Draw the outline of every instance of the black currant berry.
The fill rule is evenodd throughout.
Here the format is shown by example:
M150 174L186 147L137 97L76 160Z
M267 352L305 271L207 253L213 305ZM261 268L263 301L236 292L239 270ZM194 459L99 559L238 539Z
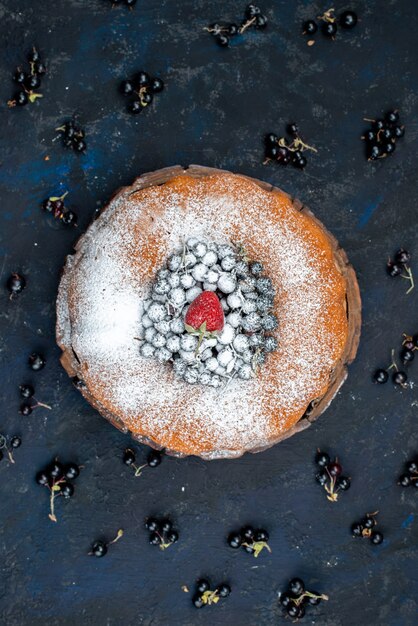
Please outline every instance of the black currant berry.
M37 371L42 370L45 365L46 361L45 361L44 357L39 354L34 352L29 357L28 362L30 367L33 371Z
M316 456L315 459L316 464L320 466L321 467L326 467L328 466L330 462L330 458L328 454L319 451Z
M406 373L402 371L398 371L393 374L393 375L392 379L394 383L395 384L401 386L405 386L406 383L408 378Z
M231 548L236 549L240 548L242 544L242 539L240 534L234 533L228 537L228 544Z
M161 454L157 451L152 451L148 454L147 459L147 463L149 467L154 468L161 464L162 458Z
M377 545L381 544L383 541L383 535L381 532L375 531L371 533L370 539L372 543L372 544Z
M325 36L329 38L335 38L338 28L336 23L334 22L323 22L322 27L321 25L321 30L324 35Z
M64 498L68 499L72 497L74 493L74 488L72 484L67 482L65 482L60 484L60 491L62 494Z
M98 558L103 557L107 552L107 548L106 544L102 541L95 541L92 545L91 550L91 554Z
M73 463L68 463L64 468L64 473L65 477L69 480L73 480L79 476L80 470L79 466L77 464Z
M220 596L220 597L225 598L229 596L231 592L231 588L228 584L224 583L222 583L222 584L218 586L217 590Z
M6 284L7 288L10 293L12 297L21 293L26 286L26 282L25 278L21 275L15 272L13 272L8 279Z
M409 263L411 258L411 254L406 250L402 248L401 248L396 252L395 256L395 260L396 262L404 265Z
M17 436L13 436L10 441L10 444L13 449L16 449L20 447L22 443L22 442L21 438Z
M127 96L132 94L134 91L134 86L132 82L128 80L126 80L122 82L120 86L120 90L122 94Z
M355 12L348 10L342 13L339 20L340 26L345 29L351 29L355 27L358 21L358 18Z
M386 383L388 380L389 376L387 371L383 369L379 369L377 370L376 370L373 376L373 379L375 383L382 384Z
M202 594L210 589L210 584L208 580L204 579L199 579L201 580L198 580L196 587L198 593Z
M164 88L164 83L162 79L156 77L152 79L151 83L150 88L153 93L160 93Z
M217 43L220 47L228 47L229 45L229 37L224 34L220 34L216 36L215 39Z
M289 590L294 597L298 597L300 596L304 593L305 589L304 583L302 579L298 578L293 578L289 583Z
M313 35L317 32L318 28L318 27L317 23L313 20L308 20L303 23L302 28L302 33L305 35Z

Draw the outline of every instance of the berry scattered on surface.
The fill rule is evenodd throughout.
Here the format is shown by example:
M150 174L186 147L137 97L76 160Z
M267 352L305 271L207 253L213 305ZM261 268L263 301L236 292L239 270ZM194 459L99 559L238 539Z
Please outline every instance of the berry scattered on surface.
M192 599L193 605L197 608L202 608L209 605L217 604L220 600L228 597L231 593L231 586L225 582L220 583L214 590L211 590L210 582L206 579L197 580L195 593Z
M26 281L23 275L16 272L13 272L9 277L7 281L6 286L10 294L10 301L16 296L22 292L26 285Z
M315 463L322 469L316 475L316 481L323 487L327 494L327 499L332 502L336 502L338 500L339 492L348 490L351 485L351 478L342 475L342 467L337 457L332 461L328 454L318 449L315 458Z
M149 541L150 545L158 545L161 550L165 550L178 541L179 537L178 531L173 528L173 523L167 518L160 519L154 518L147 518L145 521L145 527L149 532Z
M45 65L41 62L39 52L34 46L28 57L28 63L29 67L26 72L22 67L18 67L13 77L13 81L17 83L22 89L22 90L15 93L14 97L7 102L8 108L13 108L17 106L24 106L29 103L33 103L38 99L43 97L42 94L35 91L37 89L41 86L41 78L46 72Z
M88 554L90 556L94 556L100 558L106 555L108 551L108 547L113 544L120 540L124 533L122 529L119 529L114 539L108 542L101 540L97 540L92 543L91 548Z
M327 38L335 39L338 31L338 23L344 30L349 30L355 27L358 21L357 15L354 11L348 10L344 11L337 19L334 8L330 8L321 15L317 16L321 26L321 33ZM310 47L316 42L312 37L318 32L318 24L314 19L309 19L302 24L302 34L311 38L307 42Z
M74 487L71 481L75 479L79 474L79 466L72 462L64 466L56 457L48 466L37 472L35 479L38 484L48 488L50 495L49 501L50 503L50 511L48 516L51 521L57 522L57 518L55 512L55 502L57 497L61 496L65 499L70 499L74 493Z
M382 543L383 539L383 534L380 532L375 530L377 525L377 521L376 517L379 511L372 513L367 513L363 519L358 522L353 523L351 527L351 533L353 537L360 538L368 538L375 545Z
M46 212L51 214L56 219L60 220L64 225L69 226L77 226L77 214L73 211L66 208L64 200L68 194L68 192L66 192L60 196L51 196L45 199L42 203L42 209Z
M23 384L19 386L20 395L27 401L21 404L20 409L21 414L25 416L30 415L35 408L42 407L51 410L50 406L44 403L40 402L34 398L35 391L33 386L29 384Z
M222 47L229 47L230 40L238 35L242 35L249 29L253 28L257 30L264 30L268 24L268 18L262 13L260 8L253 4L249 4L246 8L244 18L239 26L235 23L228 23L224 22L220 23L213 23L203 29L212 35L217 43Z
M85 131L76 123L74 119L72 119L65 122L59 127L55 129L55 130L60 132L64 146L73 150L80 153L85 152L87 145L85 139Z
M339 19L339 23L343 29L351 29L355 27L358 21L358 19L357 14L353 11L349 10L345 10L340 16Z
M282 165L286 165L290 162L296 169L304 169L308 163L304 152L308 151L317 152L317 150L303 141L300 136L298 127L296 123L291 123L287 125L287 131L291 138L279 137L275 133L270 133L265 136L265 156L263 164L266 164L273 160Z
M38 353L34 352L29 356L28 361L29 367L34 371L39 371L44 368L44 367L46 363L45 358L41 355Z
M11 464L14 464L15 462L13 455L13 451L19 448L22 444L22 440L20 436L16 435L10 437L8 443L8 438L6 435L0 434L0 462L5 456Z
M142 70L132 77L132 78L124 80L120 85L119 90L122 95L129 99L127 106L127 111L133 114L138 114L152 103L155 95L161 93L164 89L165 85L162 79L158 77L152 77L146 72Z
M365 142L366 148L366 156L369 162L388 157L395 151L397 138L398 139L404 135L404 126L398 124L399 120L399 113L397 109L386 113L384 119L375 119L365 118L364 120L371 124L370 128L363 133L362 138Z
M312 591L308 591L304 582L301 578L294 578L289 581L287 590L279 594L279 602L284 612L290 617L298 620L304 617L306 609L308 605L314 606L319 604L323 600L327 601L329 599L327 595Z
M269 539L269 535L267 531L263 529L255 529L251 526L245 526L239 530L241 531L231 533L228 537L227 541L229 546L234 549L237 549L241 547L247 552L251 554L256 558L257 558L264 548L271 553L271 549L268 543Z
M159 451L153 450L150 451L147 456L146 463L139 466L136 465L136 454L131 448L127 448L124 452L123 457L123 461L125 465L130 466L134 469L134 477L140 477L146 467L155 468L161 464L162 460L162 455Z
M398 485L405 487L413 486L418 487L418 457L415 459L411 459L405 463L405 472L399 477L398 481Z

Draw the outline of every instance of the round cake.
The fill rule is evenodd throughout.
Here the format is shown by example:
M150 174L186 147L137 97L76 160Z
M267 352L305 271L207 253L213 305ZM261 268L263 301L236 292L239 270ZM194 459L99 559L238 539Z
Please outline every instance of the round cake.
M63 352L61 362L85 398L107 419L139 441L178 456L197 455L205 459L232 458L266 448L307 427L327 407L347 375L346 366L355 356L360 332L360 298L356 278L343 250L307 208L274 186L243 176L200 166L175 166L140 176L131 187L121 189L77 242L74 254L67 257L57 298L57 341Z

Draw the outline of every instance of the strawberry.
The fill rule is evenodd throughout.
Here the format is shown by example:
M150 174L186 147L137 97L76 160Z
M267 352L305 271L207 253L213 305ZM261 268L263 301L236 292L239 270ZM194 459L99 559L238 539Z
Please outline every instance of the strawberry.
M211 291L204 291L191 303L185 317L185 329L190 333L199 336L199 346L204 337L212 336L223 329L224 325L224 313L219 299L215 293Z

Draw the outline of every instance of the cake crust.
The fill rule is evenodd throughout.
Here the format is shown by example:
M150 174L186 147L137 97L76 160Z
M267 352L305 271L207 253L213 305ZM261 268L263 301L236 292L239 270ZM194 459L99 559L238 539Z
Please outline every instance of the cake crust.
M360 294L354 271L336 240L303 204L265 182L215 169L193 165L188 168L177 166L145 174L137 179L132 186L120 190L76 244L75 254L67 257L57 299L57 340L63 352L61 361L68 374L77 380L81 393L110 422L139 441L177 456L195 454L205 458L234 458L247 451L258 452L308 427L328 406L347 376L347 364L355 358L360 334L361 316ZM241 405L236 404L239 389L224 400L220 398L216 404L228 403L233 411L242 406L243 420L228 420L223 433L219 425L225 417L219 408L213 420L213 433L203 432L201 408L194 414L196 393L208 393L204 388L194 388L187 391L193 404L188 408L184 406L184 396L179 395L172 403L164 397L156 411L166 409L173 414L162 421L148 416L154 409L131 411L137 405L119 401L113 387L118 387L114 377L115 364L109 369L105 358L102 377L93 356L95 352L91 345L86 348L85 334L89 331L83 325L86 308L90 306L88 289L82 286L88 283L87 258L99 239L97 232L112 227L113 216L131 205L136 214L129 228L134 231L133 240L147 245L137 245L141 259L136 263L136 250L130 249L131 239L126 240L128 255L126 262L134 267L141 279L140 290L152 281L155 272L172 250L167 249L167 241L177 233L161 232L161 215L166 216L166 205L175 198L180 211L185 203L194 206L190 198L214 197L218 192L242 203L241 195L251 204L248 219L241 208L243 226L231 218L220 217L229 225L225 232L230 237L244 235L252 258L261 258L274 282L275 269L273 244L261 245L257 239L270 236L266 226L254 224L254 235L249 235L254 218L253 207L257 207L257 216L267 224L285 223L292 237L297 235L315 258L306 276L312 283L312 293L318 296L318 313L311 307L313 316L317 315L325 330L317 333L326 350L325 371L315 372L318 363L297 345L289 319L296 293L291 279L287 290L279 289L276 314L279 318L279 351L265 367L253 392L259 396L263 406L258 408L252 398L243 399ZM304 367L311 378L306 394L297 402L289 391ZM247 426L243 415L247 405L259 422L253 431L239 433L239 428ZM166 372L154 384L185 385L171 378L167 366L160 365ZM317 276L315 264L324 272L324 285L318 290L314 284ZM295 275L295 288L303 289L303 276ZM106 253L98 247L89 263ZM280 320L284 329L291 329L285 338L280 338ZM294 264L299 273L304 264L299 260ZM296 363L300 360L300 366L292 362L289 350L293 350ZM290 380L286 385L283 373L288 371ZM206 405L210 414L215 401ZM226 208L222 203L212 212ZM307 332L313 333L306 319ZM308 337L312 348L315 337ZM307 311L296 310L296 316ZM290 259L285 254L283 265Z

